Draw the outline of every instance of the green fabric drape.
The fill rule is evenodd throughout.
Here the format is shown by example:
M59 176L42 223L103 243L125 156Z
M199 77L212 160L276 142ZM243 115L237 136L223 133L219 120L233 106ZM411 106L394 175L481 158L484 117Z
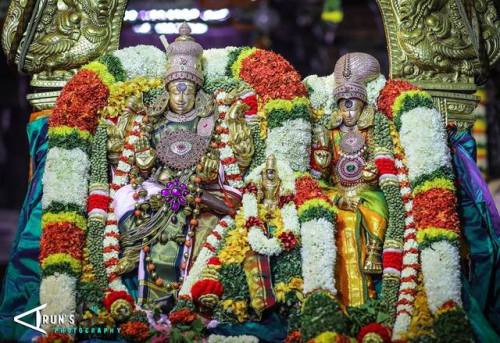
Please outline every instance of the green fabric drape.
M458 203L460 219L463 226L463 234L467 244L470 264L468 274L462 276L463 288L462 293L464 302L464 306L477 339L481 342L498 342L500 330L500 240L498 233L500 229L498 212L494 205L488 189L475 162L476 150L475 142L470 133L453 129L448 132L453 153L452 157L458 183Z
M32 165L32 176L28 186L27 194L19 215L16 234L9 257L9 261L4 278L0 298L0 341L7 340L23 341L28 340L27 335L35 332L13 321L14 316L39 306L39 290L41 275L41 269L38 261L41 230L41 222L42 208L41 204L42 192L42 179L48 146L47 137L48 117L41 117L32 121L27 125L27 129ZM34 316L27 316L23 321L34 323Z

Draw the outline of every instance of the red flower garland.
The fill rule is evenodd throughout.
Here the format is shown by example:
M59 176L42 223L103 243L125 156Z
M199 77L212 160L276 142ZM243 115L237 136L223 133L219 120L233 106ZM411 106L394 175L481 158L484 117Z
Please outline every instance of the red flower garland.
M390 119L394 118L393 117L392 107L397 97L404 91L411 90L415 90L419 88L407 81L399 80L389 80L384 87L380 93L377 102L378 109L383 113Z
M116 300L121 299L122 299L128 302L132 305L133 308L134 304L134 301L132 297L125 291L112 291L107 294L103 301L103 304L109 312L111 310L111 306Z
M196 318L196 314L191 311L191 310L185 308L178 311L171 312L169 315L169 318L172 325L173 326L177 324L181 324L183 323L187 324L193 322Z
M297 244L297 239L293 233L294 232L282 232L278 237L278 238L281 242L283 246L284 250L289 251L293 249L294 249Z
M419 193L415 196L414 201L413 213L418 228L436 227L450 230L458 234L460 233L460 224L457 212L456 211L456 198L454 193L450 190L439 188L435 188L424 192Z
M290 100L298 96L307 96L307 91L302 82L302 78L292 65L285 59L281 56L273 52L264 50L256 50L254 53L246 58L241 62L240 77L254 88L257 94L265 100L269 99L285 99ZM280 70L279 74L275 70Z
M375 160L375 164L378 170L380 175L388 174L397 175L397 171L394 160L393 159L385 158L376 158Z
M61 253L65 253L70 255L80 261L83 257L83 247L85 239L85 233L79 228L72 223L66 222L61 222L59 223L51 223L45 226L43 230L43 234L40 241L40 254L39 259L42 261L51 254Z
M391 334L390 329L378 323L371 323L361 328L356 338L358 342L363 342L364 337L368 334L375 334L379 336L381 340L385 343L390 343L391 341Z
M309 175L305 175L300 177L296 179L296 192L294 201L295 201L297 207L299 207L308 200L313 199L320 199L324 200L329 201L328 197L322 192L318 182Z
M96 115L98 110L104 107L107 103L109 92L108 88L104 85L97 74L88 70L80 70L65 86L57 100L49 122L49 127L66 126L74 127L83 130L94 132L97 125Z
M145 342L149 338L151 334L149 330L149 325L145 323L138 321L133 321L131 322L127 322L119 326L121 330L119 334L128 340L126 341L139 342Z

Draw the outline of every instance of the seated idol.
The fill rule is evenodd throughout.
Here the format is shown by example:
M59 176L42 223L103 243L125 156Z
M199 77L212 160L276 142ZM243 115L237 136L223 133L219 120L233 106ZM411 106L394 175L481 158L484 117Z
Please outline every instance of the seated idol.
M313 149L313 170L317 171L318 176L326 181L324 190L338 209L336 219L336 235L337 257L335 274L339 301L346 306L360 306L375 296L373 278L381 275L382 271L381 255L388 218L388 210L384 196L378 184L378 174L374 162L373 126L374 116L374 109L367 101L366 84L380 75L380 67L378 61L372 56L362 53L350 53L341 57L335 66L334 74L336 88L333 90L338 109L333 113L329 127L320 127L315 130Z
M132 98L129 107L134 114L143 111L145 115L134 145L135 157L131 172L131 183L117 191L113 204L121 235L121 249L120 260L116 270L139 305L147 309L160 308L162 312L168 312L175 302L176 295L207 237L223 215L232 214L239 205L241 196L237 190L228 186L221 166L220 153L216 146L220 140L219 119L213 97L202 90L203 76L201 60L203 49L190 35L188 24L183 24L180 29L180 35L167 49L167 72L165 76L165 91L151 106L145 106L140 98ZM243 173L253 154L253 143L242 114L245 107L237 102L229 110L229 137L238 137L238 142L231 142L234 154ZM116 143L118 134L110 132L110 141ZM122 127L131 127L132 123L124 123Z

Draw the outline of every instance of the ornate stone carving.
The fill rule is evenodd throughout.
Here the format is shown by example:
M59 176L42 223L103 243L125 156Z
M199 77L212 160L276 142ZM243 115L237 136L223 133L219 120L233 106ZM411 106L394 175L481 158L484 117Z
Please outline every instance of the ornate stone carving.
M405 79L421 86L433 95L437 105L444 111L448 120L473 121L470 109L475 107L477 99L471 95L476 89L476 85L483 83L487 76L489 67L497 61L500 55L500 23L492 0L377 0L383 17L389 53L391 77Z
M10 5L2 35L2 46L10 62L16 62L19 70L34 75L36 80L67 80L71 75L71 71L107 52L118 48L119 36L127 0L37 0L13 0Z

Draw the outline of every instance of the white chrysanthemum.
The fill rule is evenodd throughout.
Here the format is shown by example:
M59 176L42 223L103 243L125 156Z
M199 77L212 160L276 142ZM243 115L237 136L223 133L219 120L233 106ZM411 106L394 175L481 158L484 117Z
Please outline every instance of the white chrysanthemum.
M55 273L55 274L42 279L40 286L40 304L48 304L42 311L42 315L65 315L67 319L69 315L74 315L76 307L76 296L75 292L76 286L76 278L65 274ZM57 326L69 326L73 325L69 321L65 321L65 323L57 324ZM50 329L51 324L42 325L45 329Z
M313 108L319 110L324 110L325 113L329 113L334 103L333 92L335 87L335 83L333 74L329 74L331 75L321 77L316 75L311 75L305 78L303 82L308 89L310 89L309 96L310 101Z
M226 68L228 61L228 57L229 53L235 49L235 47L225 47L227 48L216 49L212 49L204 50L202 59L203 65L204 76L208 82L224 76L225 74Z
M288 162L293 170L296 171L304 172L308 169L310 160L311 128L311 124L302 119L295 119L297 120L286 121L281 127L271 130L266 141L266 148L265 155L268 156L274 154L277 158Z
M248 241L253 251L263 255L270 256L274 256L280 254L282 251L280 240L274 237L270 238L267 237L260 228L256 227L251 227L248 233Z
M430 244L431 246L421 251L422 270L424 281L424 285L430 310L434 313L444 304L452 299L456 304L461 305L461 294L460 290L461 286L460 277L459 253L457 247L446 241L441 241Z
M159 78L164 76L166 72L166 55L162 50L150 45L137 45L137 46L125 48L113 52L113 55L120 60L126 72L128 79L131 79L142 76L144 77Z
M44 193L42 199L42 207L46 208L54 202L65 204L72 204L84 207L86 206L88 183L88 174L90 163L87 154L78 148L69 150L55 147L48 151L43 179Z
M258 215L258 208L256 196L252 193L246 193L243 195L242 202L242 208L244 211L244 216L245 220L251 217L257 217Z
M420 107L402 114L400 136L401 143L405 151L408 163L409 177L411 181L423 175L429 174L441 167L451 167L451 158L449 149L447 143L447 137L442 116L437 110Z
M317 220L312 220L302 224L301 230L302 244L301 248L302 258L302 271L304 283L304 293L306 294L316 289L324 289L336 294L334 274L335 261L336 257L336 246L334 240L335 233L333 224L322 218Z
M300 234L300 225L299 223L297 210L295 204L296 203L291 202L287 204L282 207L281 211L281 215L283 220L284 228L287 231L291 231L294 235L299 236Z
M376 106L376 102L381 90L383 89L386 83L386 79L384 75L380 74L376 79L368 83L366 87L367 91L367 93L368 103Z
M397 317L393 328L393 332L392 339L395 340L399 340L403 338L403 334L406 333L407 329L409 326L411 318L409 315L404 312L401 312Z

